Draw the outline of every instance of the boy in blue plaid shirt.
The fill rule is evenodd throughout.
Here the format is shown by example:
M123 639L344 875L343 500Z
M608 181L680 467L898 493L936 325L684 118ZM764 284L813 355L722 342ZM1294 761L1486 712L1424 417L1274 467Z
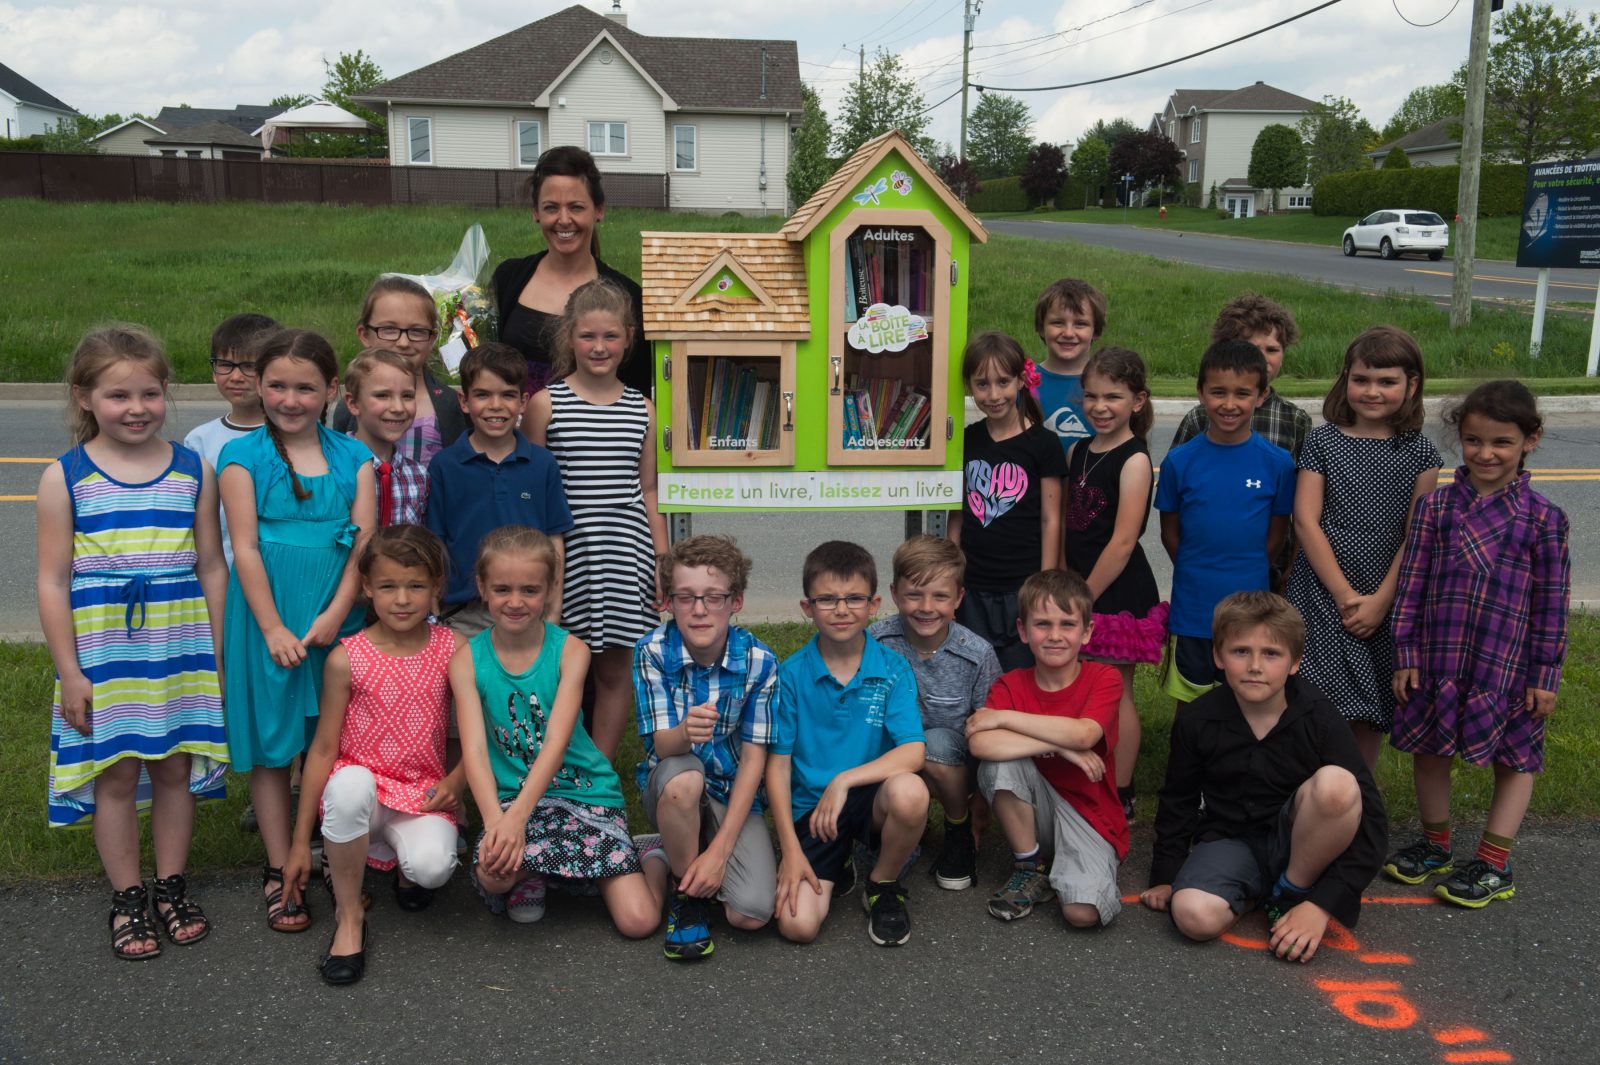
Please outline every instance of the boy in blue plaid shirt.
M747 931L762 928L773 915L776 878L774 852L762 815L761 783L778 691L778 660L772 651L730 618L741 608L751 563L730 537L697 536L674 545L658 562L660 578L672 618L637 642L633 672L639 732L646 752L636 774L645 814L660 832L667 859L677 884L668 915L664 953L671 961L705 958L713 952L710 898L721 900L728 924Z

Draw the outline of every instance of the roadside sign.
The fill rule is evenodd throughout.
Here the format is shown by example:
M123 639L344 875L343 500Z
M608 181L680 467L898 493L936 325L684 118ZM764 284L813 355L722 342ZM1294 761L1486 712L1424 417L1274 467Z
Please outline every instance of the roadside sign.
M1529 355L1537 358L1541 348L1550 268L1600 269L1600 157L1581 160L1538 164L1528 167L1521 229L1518 239L1516 265L1540 270ZM1586 368L1587 376L1596 376L1600 366L1600 290L1597 290L1596 313L1591 335Z

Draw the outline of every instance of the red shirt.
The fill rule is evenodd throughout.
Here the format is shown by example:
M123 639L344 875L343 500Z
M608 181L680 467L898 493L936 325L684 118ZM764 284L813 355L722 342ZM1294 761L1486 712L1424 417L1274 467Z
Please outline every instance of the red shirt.
M1103 736L1091 749L1105 762L1105 776L1098 782L1091 782L1081 769L1060 757L1034 757L1034 763L1050 786L1113 847L1120 861L1129 850L1129 832L1115 785L1114 749L1118 738L1118 715L1122 686L1120 673L1115 667L1102 663L1082 662L1078 677L1064 689L1047 693L1038 686L1032 669L1019 669L1004 674L995 684L985 705L990 708L1089 720L1101 725Z

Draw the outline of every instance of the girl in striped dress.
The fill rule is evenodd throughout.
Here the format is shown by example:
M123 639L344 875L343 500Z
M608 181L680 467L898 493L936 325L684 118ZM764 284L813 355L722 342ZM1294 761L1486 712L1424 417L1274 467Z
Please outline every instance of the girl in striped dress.
M118 958L144 961L162 951L149 902L173 944L193 944L209 932L209 921L188 897L184 878L197 798L220 798L228 759L214 643L227 573L221 550L215 475L196 453L161 438L170 368L159 342L139 327L116 326L86 334L72 357L69 379L76 445L44 473L38 492L38 595L41 623L57 672L52 720L48 815L51 827L92 822L95 842L112 887L111 948ZM139 813L150 811L157 873L148 896L141 877Z
M630 712L632 651L637 640L659 624L655 558L667 548L666 524L657 507L653 406L648 398L620 381L618 374L637 328L629 295L602 278L579 287L569 298L559 329L551 386L530 398L525 423L531 441L549 448L559 463L575 526L567 535L560 623L591 648L594 693L592 738L608 759L614 756Z

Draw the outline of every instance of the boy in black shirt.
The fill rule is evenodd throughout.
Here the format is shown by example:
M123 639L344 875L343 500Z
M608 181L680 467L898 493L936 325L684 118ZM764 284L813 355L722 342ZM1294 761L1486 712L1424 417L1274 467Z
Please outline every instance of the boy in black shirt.
M1380 795L1344 719L1320 691L1295 679L1306 640L1300 612L1279 596L1263 591L1229 595L1215 609L1213 628L1213 656L1227 683L1189 704L1174 721L1166 782L1161 792L1149 888L1140 897L1146 907L1171 911L1173 922L1189 938L1204 942L1221 936L1253 904L1260 902L1271 927L1270 949L1281 959L1309 961L1333 917L1349 928L1357 924L1361 893L1378 871L1387 847L1387 821Z

